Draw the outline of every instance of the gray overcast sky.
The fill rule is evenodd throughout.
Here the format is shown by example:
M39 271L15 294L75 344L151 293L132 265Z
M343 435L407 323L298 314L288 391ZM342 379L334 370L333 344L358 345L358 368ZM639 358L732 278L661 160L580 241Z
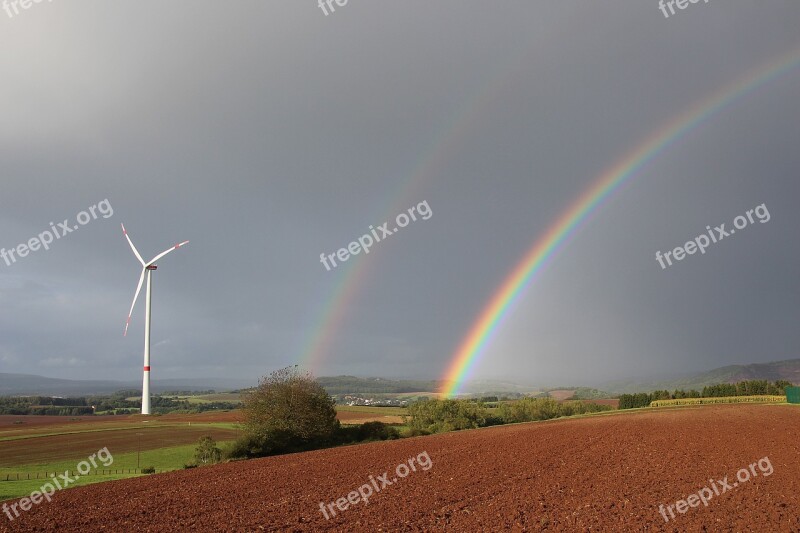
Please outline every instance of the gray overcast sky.
M146 260L182 239L192 242L161 261L154 277L152 378L209 377L253 378L292 363L310 364L316 374L439 378L485 304L534 243L601 173L681 113L745 75L800 47L800 3L790 0L699 2L665 19L655 1L352 1L326 16L313 1L237 2L180 1L147 3L46 1L10 17L0 10L2 193L0 197L0 246L10 249L107 198L114 216L98 219L8 266L0 260L0 371L82 379L140 380L144 302L138 301L128 338L121 334L140 270L120 231L122 221ZM795 358L800 348L797 210L800 187L800 67L738 99L670 146L597 210L521 297L486 349L472 376L532 383L573 383ZM764 202L772 218L755 225L663 271L655 260L656 250L667 251ZM318 260L423 200L434 212L330 272ZM326 312L332 294L349 278L353 287Z

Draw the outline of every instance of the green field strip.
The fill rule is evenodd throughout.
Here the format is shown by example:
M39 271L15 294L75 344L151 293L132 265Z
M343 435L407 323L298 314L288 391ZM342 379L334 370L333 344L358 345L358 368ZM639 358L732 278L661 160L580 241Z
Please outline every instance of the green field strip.
M15 499L29 495L32 491L37 490L48 481L42 475L46 473L63 473L68 470L74 472L78 463L87 458L79 456L71 460L65 460L44 464L33 464L11 467L0 467L0 501L7 499ZM159 472L183 469L185 464L190 462L193 458L196 444L146 450L139 452L127 452L114 455L114 461L107 468L97 461L101 469L133 469L145 467L154 467ZM120 479L136 477L149 474L106 474L94 475L90 474L79 478L77 482L70 487L79 486ZM42 477L38 479L5 481L6 475L17 474L39 473ZM234 441L219 441L216 446L221 447Z

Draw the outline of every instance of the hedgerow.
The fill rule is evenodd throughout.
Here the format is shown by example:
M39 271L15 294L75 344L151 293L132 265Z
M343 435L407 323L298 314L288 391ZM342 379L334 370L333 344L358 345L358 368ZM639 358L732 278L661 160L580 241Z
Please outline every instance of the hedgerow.
M781 403L786 402L786 396L768 395L761 395L757 396L744 396L722 397L694 398L689 398L666 400L658 400L651 402L650 407L657 407L693 405L710 404L725 404L748 403Z

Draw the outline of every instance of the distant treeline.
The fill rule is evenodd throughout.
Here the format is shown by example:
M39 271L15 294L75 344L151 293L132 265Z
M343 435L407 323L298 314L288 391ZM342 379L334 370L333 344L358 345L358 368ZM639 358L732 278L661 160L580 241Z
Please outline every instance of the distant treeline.
M568 400L582 400L605 399L613 397L611 393L593 388L585 387L563 387L558 389L548 389L548 393L553 390L574 390L573 394Z
M535 398L527 397L522 399L500 404L497 409L487 409L481 401L448 399L419 401L408 407L409 427L418 434L442 432L483 427L504 424L544 420L580 414L611 410L611 406L575 401L558 402L551 398Z
M672 393L666 390L655 391L650 393L624 394L620 396L619 409L629 409L649 406L651 402L658 400L669 400L689 398L704 398L750 396L785 395L785 387L792 386L791 382L783 380L772 382L764 380L749 380L731 384L719 384L704 387L702 391L692 390L687 391L681 390L676 390Z
M402 393L425 392L437 392L441 386L438 382L429 380L408 380L396 381L379 378L361 378L350 376L339 376L335 377L322 377L315 380L331 395L345 394L382 393Z
M114 414L139 412L141 405L141 400L129 400L125 398L140 396L142 391L130 390L122 390L109 396L59 397L32 396L20 397L0 397L0 415L39 415L62 416L82 416L97 413ZM151 401L151 413L156 414L164 414L175 412L196 413L205 411L238 408L236 404L229 402L213 402L191 403L189 401L159 396L152 396Z
M0 414L5 415L39 415L62 416L76 416L92 414L93 410L86 398L57 398L33 396L35 397L0 397Z
M165 396L190 396L205 395L216 394L216 390L212 389L207 390L193 391L165 391L159 394ZM141 394L141 391L137 391L137 394Z

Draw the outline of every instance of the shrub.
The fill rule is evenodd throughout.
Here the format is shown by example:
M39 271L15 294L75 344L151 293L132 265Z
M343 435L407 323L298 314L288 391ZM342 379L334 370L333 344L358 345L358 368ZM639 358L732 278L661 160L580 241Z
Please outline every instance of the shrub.
M266 454L266 444L264 439L246 434L236 439L223 450L222 455L224 459L241 459L258 457Z
M402 436L404 438L414 437L421 436L426 436L431 434L431 432L422 429L416 428L409 428L404 429Z
M653 399L651 395L646 393L639 393L635 394L624 394L620 396L619 409L625 409L645 407L649 406Z
M156 470L154 466L148 466L150 467L145 467L141 468L141 473L144 474L155 474Z
M397 429L382 422L378 421L364 423L358 426L357 435L357 440L361 441L376 440L389 440L398 439L400 435Z
M611 410L611 406L592 403L586 403L582 401L567 401L560 403L551 398L524 398L520 400L502 405L500 409L501 417L505 423L514 423L547 420L555 418Z
M457 400L424 399L409 406L407 411L410 418L409 427L416 430L432 433L474 427L474 422L464 413L459 412L466 409L466 402Z
M411 418L408 426L413 429L434 432L441 432L482 427L486 424L487 412L482 405L473 401L448 399L440 400L425 400L414 403L408 407L408 414Z
M688 405L719 404L750 403L782 403L786 401L786 396L761 395L762 396L745 396L723 397L690 398L667 400L661 400L653 401L650 406L654 407L677 406Z
M331 444L340 424L336 418L335 401L309 373L290 368L285 368L274 372L259 382L259 387L243 397L244 429L250 439L249 443L258 445L249 447L248 452L262 455L304 450Z
M342 425L337 429L334 441L339 444L345 444L354 443L359 441L359 435L360 425Z
M215 464L220 462L222 454L220 449L216 445L216 443L212 437L207 435L200 438L194 456L194 465L204 465Z
M484 426L490 426L501 425L505 423L503 419L500 415L491 414L487 414L485 421Z
M557 401L551 398L532 398L528 397L513 402L502 404L499 410L501 417L505 423L514 423L535 421L552 419L562 415Z

